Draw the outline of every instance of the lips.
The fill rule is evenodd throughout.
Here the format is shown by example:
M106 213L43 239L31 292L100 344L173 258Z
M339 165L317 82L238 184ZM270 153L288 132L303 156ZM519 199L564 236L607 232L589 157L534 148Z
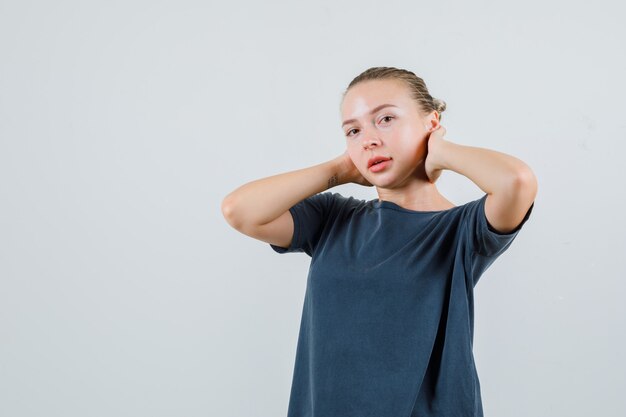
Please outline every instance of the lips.
M369 168L377 163L384 161L390 160L392 158L381 156L374 156L368 160L368 168Z

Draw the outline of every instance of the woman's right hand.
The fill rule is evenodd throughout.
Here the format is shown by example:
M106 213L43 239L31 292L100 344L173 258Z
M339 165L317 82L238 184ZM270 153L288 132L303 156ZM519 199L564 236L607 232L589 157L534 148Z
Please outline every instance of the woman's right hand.
M339 176L344 178L346 182L350 182L369 187L373 186L360 172L356 167L353 162L349 155L347 150L336 159L338 163L340 171Z

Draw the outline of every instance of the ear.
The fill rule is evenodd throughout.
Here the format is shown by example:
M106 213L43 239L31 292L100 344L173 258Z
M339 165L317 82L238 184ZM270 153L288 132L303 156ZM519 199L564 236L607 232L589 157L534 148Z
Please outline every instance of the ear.
M426 118L426 120L425 129L429 132L433 131L439 128L440 125L439 120L439 115L436 111L432 111Z

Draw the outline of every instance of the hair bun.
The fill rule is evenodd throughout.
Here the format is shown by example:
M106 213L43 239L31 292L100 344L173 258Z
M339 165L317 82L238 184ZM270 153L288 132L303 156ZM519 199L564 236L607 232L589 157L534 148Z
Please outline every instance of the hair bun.
M434 106L436 110L440 113L444 111L445 111L447 106L445 101L435 98L434 97L433 102Z

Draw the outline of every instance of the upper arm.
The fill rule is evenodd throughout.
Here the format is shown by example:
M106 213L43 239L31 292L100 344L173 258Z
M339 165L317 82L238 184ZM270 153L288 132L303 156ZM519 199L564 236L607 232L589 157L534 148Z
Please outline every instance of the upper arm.
M346 200L342 196L329 192L325 192L310 196L298 202L274 220L262 225L233 221L232 216L224 215L228 218L232 218L229 222L232 226L242 233L270 244L273 250L279 253L304 252L312 257L328 219L333 217L333 210L339 209L335 203L341 200ZM229 212L227 203L225 213Z
M249 226L246 228L241 230L241 232L249 236L265 242L271 244L281 247L287 248L291 245L294 232L294 221L291 212L288 210L274 220L262 225Z
M468 204L464 220L465 225L463 242L466 247L465 256L465 267L471 280L471 285L475 286L483 272L509 247L530 216L534 206L534 201L529 205L521 219L517 219L516 215L504 216L510 223L506 224L499 223L497 216L502 207L509 207L501 203L498 194L486 194L479 199Z
M500 193L488 194L485 201L484 206L485 215L489 226L497 232L504 234L510 233L517 228L525 217L536 196L536 180L519 180L516 185L510 188L510 192L504 193Z

